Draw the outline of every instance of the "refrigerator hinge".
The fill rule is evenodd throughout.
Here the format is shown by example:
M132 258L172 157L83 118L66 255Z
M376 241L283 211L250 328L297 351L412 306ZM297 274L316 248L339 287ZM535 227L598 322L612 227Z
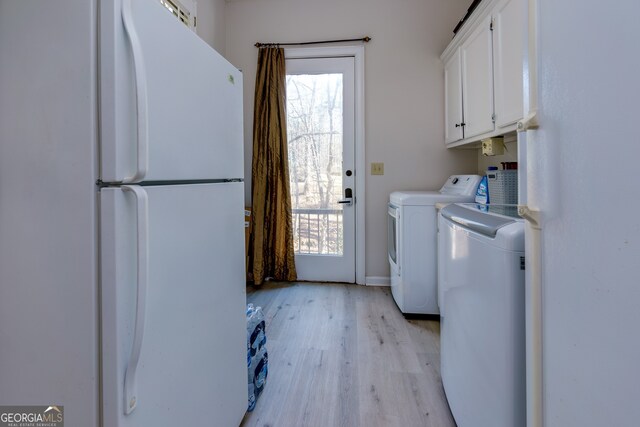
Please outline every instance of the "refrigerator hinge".
M530 209L527 205L518 205L518 215L526 220L536 229L540 229L541 225L541 218L540 211Z
M494 124L496 121L496 117L495 112L493 115L492 113L491 119Z
M521 120L517 122L517 132L524 132L528 130L534 129L538 129L539 126L537 118L537 111L534 110L529 113Z

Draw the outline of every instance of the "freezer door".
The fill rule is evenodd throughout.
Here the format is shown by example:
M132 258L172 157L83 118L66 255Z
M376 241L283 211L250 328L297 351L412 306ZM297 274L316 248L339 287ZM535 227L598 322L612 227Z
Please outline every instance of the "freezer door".
M102 382L104 426L214 425L219 426L239 425L247 406L247 386L243 219L243 184L239 183L116 188L101 189L100 197L101 208Z
M105 182L135 182L146 181L239 178L243 177L242 99L242 74L173 15L157 0L106 0L100 2L100 87L101 179Z

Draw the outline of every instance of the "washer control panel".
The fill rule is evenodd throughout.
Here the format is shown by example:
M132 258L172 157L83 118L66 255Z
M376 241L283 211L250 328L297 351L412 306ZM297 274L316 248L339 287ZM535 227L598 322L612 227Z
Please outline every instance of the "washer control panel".
M440 193L449 194L473 196L482 177L478 175L451 175L440 190Z

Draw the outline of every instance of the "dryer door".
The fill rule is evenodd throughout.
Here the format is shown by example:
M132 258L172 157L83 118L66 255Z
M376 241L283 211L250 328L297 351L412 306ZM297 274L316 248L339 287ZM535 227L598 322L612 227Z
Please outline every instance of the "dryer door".
M399 242L400 236L400 208L389 203L388 210L388 217L387 215L388 223L388 255L392 277L393 275L400 276L400 246Z

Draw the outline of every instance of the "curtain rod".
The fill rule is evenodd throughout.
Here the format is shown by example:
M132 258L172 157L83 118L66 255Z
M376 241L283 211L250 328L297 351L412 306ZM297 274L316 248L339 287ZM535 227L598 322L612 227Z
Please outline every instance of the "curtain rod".
M290 43L266 43L256 42L254 46L257 48L264 47L296 46L307 45L322 44L335 43L348 42L361 41L366 43L373 39L371 37L367 37L352 39L333 40L319 41L308 42Z

